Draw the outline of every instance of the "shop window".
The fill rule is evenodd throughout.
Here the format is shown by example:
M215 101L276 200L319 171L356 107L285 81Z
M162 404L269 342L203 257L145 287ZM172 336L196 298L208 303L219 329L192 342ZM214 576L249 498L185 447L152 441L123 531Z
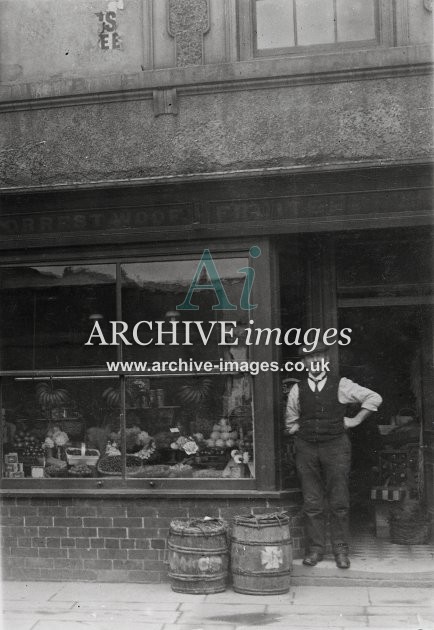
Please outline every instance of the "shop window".
M373 46L389 42L392 33L390 7L381 0L239 0L240 55L242 59L261 56L308 53L311 48L313 53L319 49L340 49L344 47Z
M255 478L253 443L253 378L244 371L222 369L222 362L248 360L248 349L243 343L243 332L248 324L250 312L240 307L245 277L237 271L249 265L247 258L234 256L215 260L226 300L235 307L228 311L215 309L216 291L205 287L195 291L192 302L199 310L176 309L184 300L198 264L198 259L65 266L3 267L0 273L0 310L2 360L1 401L3 428L3 477L8 479L81 480L138 480L146 478L251 479ZM230 321L236 323L228 325L240 343L236 347L221 345L221 325ZM113 322L120 322L116 329L125 331L113 344ZM210 285L204 270L197 283ZM110 372L109 363L127 362ZM92 331L94 343L89 345Z
M11 267L0 269L0 310L1 344L0 366L2 370L30 370L68 368L90 366L102 366L105 362L116 357L114 348L105 346L83 346L89 335L90 322L104 319L104 323L116 318L115 265L109 265L33 266Z

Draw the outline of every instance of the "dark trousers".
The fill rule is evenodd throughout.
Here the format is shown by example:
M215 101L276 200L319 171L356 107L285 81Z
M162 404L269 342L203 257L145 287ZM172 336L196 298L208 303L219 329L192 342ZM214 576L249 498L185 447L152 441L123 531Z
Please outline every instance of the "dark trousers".
M326 517L327 507L330 517L330 534L333 551L341 550L348 551L349 501L349 491L348 486L351 461L351 445L348 435L344 434L329 441L317 443L308 442L299 437L295 439L296 461L297 471L301 484L304 502L304 510L307 541L307 550L324 552L326 544Z

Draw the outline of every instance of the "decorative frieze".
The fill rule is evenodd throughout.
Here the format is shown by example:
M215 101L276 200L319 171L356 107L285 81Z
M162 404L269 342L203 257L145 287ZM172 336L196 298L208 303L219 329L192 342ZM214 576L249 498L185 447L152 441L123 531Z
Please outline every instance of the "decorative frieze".
M196 65L202 65L204 62L203 47L203 36L209 29L209 7L208 0L168 0L168 31L171 36L175 38L176 56L176 67Z

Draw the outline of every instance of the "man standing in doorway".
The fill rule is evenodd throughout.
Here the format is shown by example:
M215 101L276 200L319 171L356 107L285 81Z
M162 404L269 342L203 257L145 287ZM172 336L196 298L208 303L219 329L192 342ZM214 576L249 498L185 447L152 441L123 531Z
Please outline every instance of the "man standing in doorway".
M295 436L296 466L303 494L307 544L303 565L314 566L323 559L326 545L326 500L330 516L330 536L337 567L343 569L350 568L348 537L349 539L349 475L351 463L351 444L346 430L358 425L380 406L382 399L380 395L345 378L339 378L333 370L327 371L329 357L327 345L318 345L312 352L300 352L304 358L308 378L293 386L288 396L285 420L287 434ZM345 417L346 406L351 403L358 403L362 407L354 418Z

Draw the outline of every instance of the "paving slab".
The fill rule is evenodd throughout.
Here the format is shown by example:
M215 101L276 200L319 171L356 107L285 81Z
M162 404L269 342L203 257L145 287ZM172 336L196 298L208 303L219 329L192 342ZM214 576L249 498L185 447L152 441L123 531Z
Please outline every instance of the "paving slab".
M15 616L4 615L1 619L2 625L3 630L31 630L35 625L38 621L38 617L32 615L17 619Z
M228 614L265 614L267 606L265 603L242 603L238 604L234 603L215 603L210 601L205 603L197 604L190 602L184 603L179 606L179 610L183 612L194 612L198 614L202 614L208 616L221 613L223 611Z
M345 614L350 615L366 615L366 606L360 605L343 604L337 605L318 605L315 603L308 604L304 603L300 604L294 602L288 605L267 605L266 612L281 615L285 615L293 613L300 614L310 614L314 613L320 616Z
M369 587L368 591L370 603L374 605L393 605L397 606L420 605L428 607L434 607L434 589L429 590L421 588L385 588Z
M29 601L23 600L11 600L3 599L2 606L4 612L28 613L30 609L34 613L38 615L43 614L47 614L64 613L73 609L74 605L72 602L63 602L43 601L39 602L35 601L30 604Z
M334 587L321 587L313 586L311 587L294 587L293 592L294 598L293 600L295 605L300 604L321 605L359 605L364 606L369 604L368 589L364 587L347 587L342 589Z
M290 603L294 597L294 591L291 589L289 593L278 595L250 595L237 593L230 589L225 591L225 592L207 595L205 601L209 603L217 602L241 604L241 603L271 604Z
M60 626L58 620L40 620L33 626L32 630L95 630L119 630L119 622L101 622L89 620L84 620L77 622L62 621ZM152 623L154 624L139 624L134 626L133 630L163 630L165 624ZM11 630L15 630L15 627L11 626Z
M131 584L99 583L67 583L62 591L55 595L52 599L54 601L93 601L146 602L158 601L179 602L193 601L198 602L205 601L205 595L200 595L177 593L173 592L168 584L139 584L135 583Z
M176 611L183 605L187 606L190 604L182 604L175 601L173 602L149 600L148 601L140 602L128 602L124 601L118 602L113 602L109 600L104 602L100 601L96 602L82 601L73 603L71 608L76 608L82 611L97 610L109 610L113 609L118 610L124 610L128 611L132 610L141 611ZM191 607L196 604L191 603Z
M403 614L396 613L392 615L379 615L368 612L369 626L376 626L386 628L395 627L412 628L418 626L418 620L416 612Z
M232 624L215 624L205 625L201 622L202 623L187 623L171 624L167 624L164 626L164 630L238 630L239 626ZM252 630L252 626L249 626L249 630Z
M65 583L53 582L34 582L12 581L6 581L1 584L1 597L5 599L31 600L46 601L61 592L65 586Z
M257 627L264 629L273 626L281 628L289 628L294 625L306 628L315 628L318 626L324 626L330 628L342 628L346 627L350 628L354 626L364 627L368 627L368 620L367 616L336 615L320 616L314 613L301 615L294 613L285 614L280 616L268 613L264 614L228 614L225 609L220 615L196 616L194 613L184 612L179 619L179 624L191 624L197 627L203 626L206 630L209 625L215 624L224 625L228 623L236 624L236 629Z
M373 615L388 615L392 616L396 613L401 614L410 614L414 613L422 616L428 620L434 620L434 610L432 607L428 607L421 605L415 604L414 606L404 605L398 607L394 605L386 606L381 606L373 605L369 606L368 611Z

